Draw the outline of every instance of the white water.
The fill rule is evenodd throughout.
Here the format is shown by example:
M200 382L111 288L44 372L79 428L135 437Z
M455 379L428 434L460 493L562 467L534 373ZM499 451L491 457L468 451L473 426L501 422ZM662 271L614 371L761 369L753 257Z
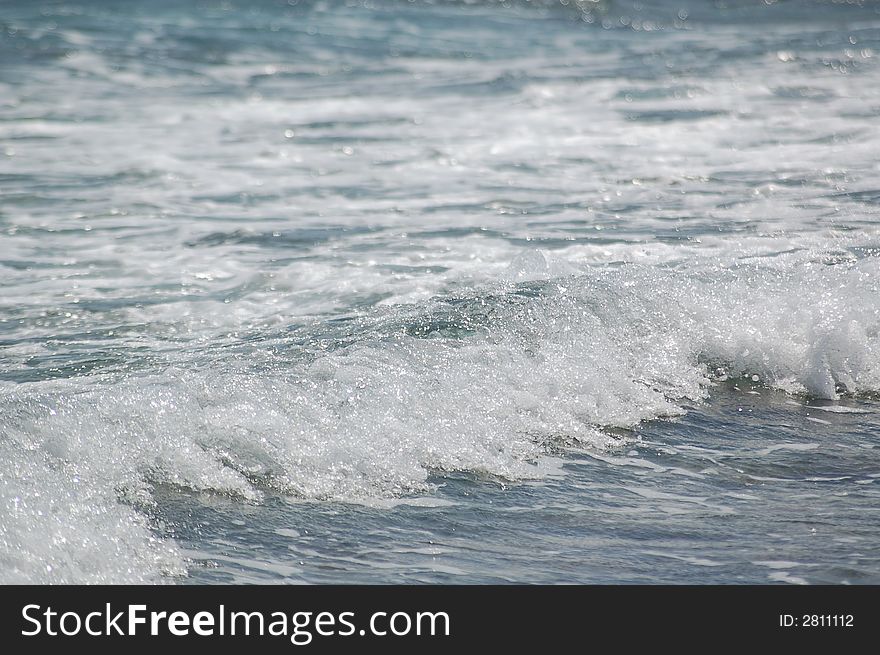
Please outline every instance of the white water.
M116 13L102 9L83 16L41 17L22 7L5 24L20 39L54 35L71 51L44 67L22 57L1 77L4 193L1 247L3 372L0 388L0 575L4 582L152 582L184 571L186 562L173 540L159 539L149 519L156 485L219 492L256 504L269 492L309 499L363 502L433 492L431 473L457 470L516 482L558 473L557 448L609 449L638 437L628 429L707 400L716 384L768 387L816 399L873 397L880 392L880 231L877 227L876 24L786 25L772 34L725 22L656 33L607 31L550 14L468 13L457 7L377 16L360 12L197 16L179 28L173 15L138 16L121 42ZM241 24L266 19L303 41L316 24L325 39L285 51L267 27L267 43L250 44ZM218 63L164 50L206 30L216 30ZM403 52L376 63L373 36L388 32ZM108 30L98 37L83 28L90 20Z

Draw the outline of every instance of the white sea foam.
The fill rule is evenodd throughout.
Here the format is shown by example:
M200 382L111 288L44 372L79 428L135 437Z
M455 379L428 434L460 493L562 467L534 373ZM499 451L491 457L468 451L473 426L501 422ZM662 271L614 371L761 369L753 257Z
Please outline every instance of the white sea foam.
M92 506L91 519L125 527L126 534L105 530L113 544L143 544L136 557L158 562L174 549L127 533L145 530L115 498L149 494L150 484L165 483L258 499L267 488L308 498L365 499L425 491L431 470L464 470L516 480L542 476L545 446L556 443L602 448L615 441L600 428L632 426L640 421L682 412L681 401L704 399L715 377L754 380L790 391L832 399L842 391L856 394L880 391L876 262L870 258L831 267L802 254L783 265L674 269L629 265L527 283L503 283L463 298L447 321L473 327L469 336L409 335L404 328L420 322L425 307L404 306L384 312L375 338L367 330L353 345L338 347L305 362L284 364L269 356L262 367L259 348L243 357L207 360L195 370L168 365L162 371L100 376L6 386L2 398L4 444L12 451L3 475L12 490L5 501L28 509L24 523L32 531L49 534L55 521L67 525ZM15 552L48 562L47 579L89 579L86 562L67 569L47 552L23 548L14 524L7 524L7 561ZM533 279L548 271L545 256L529 255L513 263L518 276ZM446 303L437 302L431 320L441 320ZM14 562L11 571L27 568Z
M880 324L876 173L878 88L873 50L825 38L826 26L780 26L771 37L802 44L767 50L769 35L721 28L646 35L600 30L537 13L528 20L451 20L460 6L380 21L354 7L307 15L324 29L320 39L306 38L300 14L277 15L284 32L274 32L259 12L229 14L224 30L207 29L193 16L126 14L90 8L80 17L38 16L27 2L4 15L2 84L0 172L5 191L0 230L2 378L0 389L0 580L44 582L153 581L182 570L184 554L172 541L157 541L148 517L154 485L172 485L257 501L268 492L392 505L411 494L430 494L431 471L454 470L508 481L561 475L556 448L588 449L601 455L641 421L680 414L727 381L829 400L880 393ZM189 29L218 35L216 60L190 46ZM640 459L610 457L607 462L643 468ZM736 53L698 62L692 52Z
M0 444L3 466L0 472L0 509L3 519L0 526L0 579L5 584L125 583L136 584L161 582L165 576L182 575L185 571L180 552L172 542L157 539L143 514L120 502L119 493L125 491L114 486L121 481L113 471L95 475L91 469L96 463L95 457L87 457L80 465L48 454L49 443L22 444L2 439Z

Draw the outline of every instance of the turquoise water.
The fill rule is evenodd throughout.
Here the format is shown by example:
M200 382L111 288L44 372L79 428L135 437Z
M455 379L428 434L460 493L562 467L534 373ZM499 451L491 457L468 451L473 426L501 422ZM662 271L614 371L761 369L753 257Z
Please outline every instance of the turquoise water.
M324 582L873 583L880 581L880 454L880 173L877 162L880 101L879 6L824 2L689 2L403 2L3 3L0 14L0 574L2 582Z

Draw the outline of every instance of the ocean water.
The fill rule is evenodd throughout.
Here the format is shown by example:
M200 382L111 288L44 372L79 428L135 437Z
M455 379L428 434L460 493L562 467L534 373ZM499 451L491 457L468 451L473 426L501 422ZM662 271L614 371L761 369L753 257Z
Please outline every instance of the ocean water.
M880 583L880 3L828 1L460 2L391 1L63 2L8 0L0 3L0 583L410 583Z

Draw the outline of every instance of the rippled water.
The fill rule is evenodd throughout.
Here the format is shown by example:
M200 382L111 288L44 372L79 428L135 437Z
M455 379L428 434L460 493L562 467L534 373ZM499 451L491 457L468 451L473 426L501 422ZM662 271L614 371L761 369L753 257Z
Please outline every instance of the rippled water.
M880 583L880 222L880 5L836 2L550 2L21 2L0 6L0 580L4 582L705 582Z

